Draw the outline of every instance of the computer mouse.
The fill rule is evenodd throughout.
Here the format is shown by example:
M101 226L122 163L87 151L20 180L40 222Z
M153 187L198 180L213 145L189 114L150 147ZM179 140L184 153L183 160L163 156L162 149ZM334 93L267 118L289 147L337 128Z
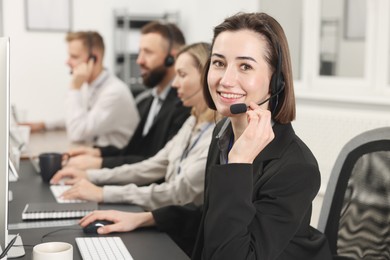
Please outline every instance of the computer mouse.
M97 220L93 222L92 222L83 228L83 232L87 234L98 234L97 231L97 229L103 226L112 224L115 222L104 220Z

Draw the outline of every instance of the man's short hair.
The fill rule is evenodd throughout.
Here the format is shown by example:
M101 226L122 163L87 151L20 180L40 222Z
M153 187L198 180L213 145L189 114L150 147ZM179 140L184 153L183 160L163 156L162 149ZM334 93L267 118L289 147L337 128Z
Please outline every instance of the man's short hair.
M74 40L81 40L84 46L90 51L94 49L100 50L104 55L105 45L104 47L104 42L102 37L98 32L94 31L80 31L76 32L69 32L66 37L66 40L68 43Z

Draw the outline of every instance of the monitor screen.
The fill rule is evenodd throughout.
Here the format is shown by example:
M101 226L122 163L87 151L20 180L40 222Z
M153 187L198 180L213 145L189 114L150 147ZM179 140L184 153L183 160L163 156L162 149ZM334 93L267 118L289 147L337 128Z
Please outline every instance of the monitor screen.
M0 150L0 217L0 245L3 250L8 242L8 232L7 228L8 218L8 175L9 167L8 162L9 136L9 95L10 73L9 68L10 54L10 44L8 38L0 37L0 108L0 144L2 147Z

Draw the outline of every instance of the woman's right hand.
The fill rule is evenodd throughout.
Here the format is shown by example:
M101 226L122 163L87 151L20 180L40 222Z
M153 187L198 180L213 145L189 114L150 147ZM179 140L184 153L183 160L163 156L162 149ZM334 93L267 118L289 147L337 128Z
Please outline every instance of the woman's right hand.
M246 128L242 134L234 143L229 153L228 158L229 163L253 163L254 160L258 155L274 138L274 134L271 121L272 119L270 111L263 109L256 104L251 101L248 111L246 112L248 124Z
M102 211L95 211L82 218L78 223L83 227L97 220L107 220L115 223L108 225L99 228L97 231L100 234L106 234L114 232L126 232L134 230L140 227L152 226L156 224L155 223L153 216L151 212L142 212L138 213L117 211L115 210L106 210Z

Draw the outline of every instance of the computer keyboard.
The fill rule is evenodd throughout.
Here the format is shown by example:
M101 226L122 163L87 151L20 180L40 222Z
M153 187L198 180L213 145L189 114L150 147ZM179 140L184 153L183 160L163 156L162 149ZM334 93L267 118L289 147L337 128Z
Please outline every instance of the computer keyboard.
M55 220L35 221L28 221L17 223L9 223L8 225L8 229L10 230L27 229L38 228L57 227L61 227L68 226L77 225L79 221L79 219L67 219L61 220L63 219L59 220Z
M127 249L120 237L78 237L75 239L83 260L101 260L105 259L110 260L116 259L133 260L133 258Z
M61 198L60 196L67 190L72 186L70 185L51 185L50 188L54 197L55 197L57 202L60 203L77 203L86 202L86 200L82 200L74 199L70 200Z

